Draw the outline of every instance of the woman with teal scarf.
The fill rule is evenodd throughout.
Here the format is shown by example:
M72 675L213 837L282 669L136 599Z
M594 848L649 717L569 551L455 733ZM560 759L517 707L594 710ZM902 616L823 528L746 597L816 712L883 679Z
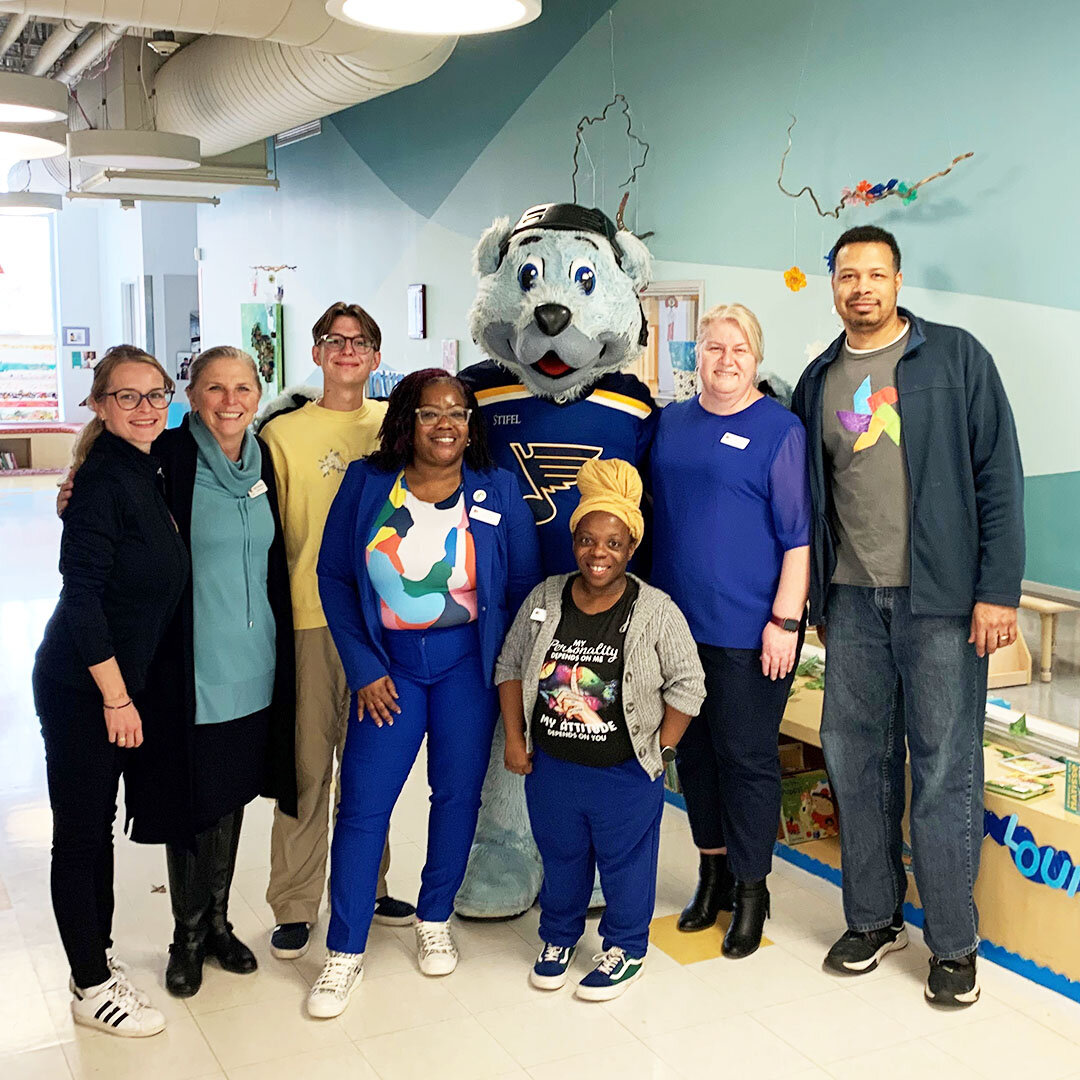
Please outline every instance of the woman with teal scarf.
M224 970L246 975L257 968L255 956L234 934L226 912L245 804L260 795L276 798L283 812L296 815L294 665L291 602L273 470L268 452L248 429L260 402L261 383L252 357L238 349L220 346L203 352L192 363L187 391L193 411L179 428L164 432L150 448L162 465L166 501L191 554L192 578L152 665L145 696L153 704L144 720L145 740L128 786L133 840L165 844L175 929L166 976L166 988L176 996L189 997L201 988L203 960L212 956Z

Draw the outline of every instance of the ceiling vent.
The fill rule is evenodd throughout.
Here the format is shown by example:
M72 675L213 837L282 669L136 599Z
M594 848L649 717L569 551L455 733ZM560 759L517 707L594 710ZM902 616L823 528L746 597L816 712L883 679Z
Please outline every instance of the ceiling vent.
M322 119L317 119L310 122L295 126L274 136L274 148L278 149L322 134Z

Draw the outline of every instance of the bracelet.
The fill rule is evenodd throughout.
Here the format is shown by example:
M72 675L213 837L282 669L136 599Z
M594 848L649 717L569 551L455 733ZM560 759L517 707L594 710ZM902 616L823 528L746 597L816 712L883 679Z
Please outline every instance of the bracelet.
M127 701L119 705L111 705L103 703L103 708L110 710L116 710L121 709L133 704L132 699L129 698Z

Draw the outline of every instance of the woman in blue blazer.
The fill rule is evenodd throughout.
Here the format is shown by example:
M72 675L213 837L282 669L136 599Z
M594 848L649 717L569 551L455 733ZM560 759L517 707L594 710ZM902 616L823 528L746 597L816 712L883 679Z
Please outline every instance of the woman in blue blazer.
M494 467L473 391L439 368L409 374L394 388L380 433L380 450L349 467L326 523L318 566L320 596L354 699L341 770L341 797L331 853L331 917L326 964L307 1001L310 1014L322 1017L339 1015L359 981L374 906L378 869L391 812L426 733L431 791L428 855L417 905L418 960L425 975L445 975L455 968L458 955L448 927L454 897L464 877L499 708L493 682L495 661L512 617L541 574L535 523L513 475Z

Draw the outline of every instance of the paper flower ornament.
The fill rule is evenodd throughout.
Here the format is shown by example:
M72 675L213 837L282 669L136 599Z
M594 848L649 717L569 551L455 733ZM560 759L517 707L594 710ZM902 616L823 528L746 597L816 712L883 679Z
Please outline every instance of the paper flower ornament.
M807 279L805 275L798 266L793 266L784 272L784 280L786 285L791 291L796 292L806 287L807 283Z

